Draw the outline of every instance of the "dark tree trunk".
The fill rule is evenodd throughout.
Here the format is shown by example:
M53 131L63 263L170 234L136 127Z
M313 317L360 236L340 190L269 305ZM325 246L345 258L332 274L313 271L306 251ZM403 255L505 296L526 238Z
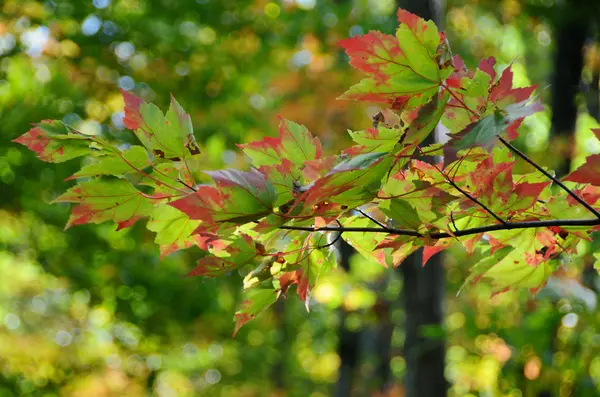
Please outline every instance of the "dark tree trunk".
M560 161L556 168L557 176L564 176L569 172L572 160L576 124L578 111L576 97L579 92L584 59L583 54L584 47L589 31L589 20L586 6L587 0L571 0L559 7L553 22L555 46L553 61L554 65L551 83L551 108L552 112L551 137L554 144L558 143L558 147L563 150L557 155L561 156ZM540 390L538 397L551 396L550 390ZM553 327L552 333L556 339L557 328ZM554 351L553 345L550 352Z
M432 396L430 397L446 396L448 386L444 375L445 363L445 341L442 334L443 306L445 287L445 273L439 255L430 259L425 267L421 266L422 251L418 251L404 262L399 268L403 277L403 299L405 310L405 326L406 334L404 348L404 354L406 362L405 388L407 397Z
M406 397L442 397L447 395L448 385L444 375L445 363L445 341L441 333L443 318L443 305L445 290L445 272L439 255L431 258L425 268L421 266L422 251L418 251L402 263L399 269L403 278L403 300L405 311L405 329L406 335L404 347L404 353L406 362L405 391ZM432 20L441 28L442 16L442 0L398 0L399 6L424 18Z
M564 5L562 12L558 13L554 25L555 48L554 61L554 68L551 89L552 103L551 101L552 117L551 135L563 149L560 163L556 170L559 176L563 176L569 172L571 162L573 141L577 117L577 111L576 96L579 91L580 82L583 65L583 50L589 28L587 17L580 12L585 8L580 1L573 1Z
M335 389L334 397L347 397L351 396L353 385L353 380L357 365L359 361L360 341L360 331L354 331L349 329L346 325L347 314L345 310L341 308L340 313L340 324L338 332L338 353L340 360L340 364L338 378ZM341 238L338 245L340 256L340 265L343 270L347 272L350 270L349 263L350 258L355 250Z

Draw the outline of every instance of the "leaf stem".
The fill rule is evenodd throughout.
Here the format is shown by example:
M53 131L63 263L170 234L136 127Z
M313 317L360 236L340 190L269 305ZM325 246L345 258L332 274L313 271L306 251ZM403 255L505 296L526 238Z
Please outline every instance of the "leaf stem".
M600 213L565 185L558 179L545 170L517 148L503 138L504 137L498 136L499 140L507 147L513 152L535 168L546 176L559 186L565 191L574 199L595 215L600 220Z

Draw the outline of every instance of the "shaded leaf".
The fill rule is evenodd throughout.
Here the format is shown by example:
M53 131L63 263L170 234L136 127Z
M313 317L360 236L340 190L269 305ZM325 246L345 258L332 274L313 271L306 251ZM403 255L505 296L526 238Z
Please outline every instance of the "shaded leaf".
M233 335L235 337L241 327L254 318L256 315L265 310L277 300L277 294L275 290L261 289L252 288L245 291L243 301L239 310L235 314L235 329Z
M462 131L458 133L450 135L450 140L444 146L444 164L446 165L457 159L457 153L461 150L476 146L483 147L490 152L497 141L497 137L504 131L506 124L503 116L498 112L485 117L480 120L469 125Z
M339 210L339 205L345 205L349 209L372 200L376 195L380 187L382 179L385 175L391 163L391 157L386 153L367 153L352 158L337 165L324 177L317 180L304 192L298 196L292 208L302 205L303 213L315 215L320 215L331 209L330 204L334 203L338 205L335 209Z
M186 276L208 276L213 277L221 275L246 265L256 265L258 259L264 255L264 248L245 233L238 236L234 236L229 240L219 240L215 235L204 235L206 247L210 249L211 254L204 257L197 261L196 267Z

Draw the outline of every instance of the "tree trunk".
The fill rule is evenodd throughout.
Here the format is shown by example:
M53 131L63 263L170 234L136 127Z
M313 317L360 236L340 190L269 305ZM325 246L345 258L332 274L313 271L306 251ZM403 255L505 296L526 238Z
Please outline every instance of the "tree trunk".
M445 341L442 334L443 304L445 289L445 274L440 255L431 258L425 267L421 266L422 251L418 251L404 262L399 268L403 277L403 300L405 308L405 328L406 334L404 348L404 357L406 361L405 387L407 397L415 397L426 396L437 397L446 395L448 386L444 375L445 363Z
M561 159L556 169L558 177L566 175L570 170L572 159L578 110L575 96L579 93L583 62L583 52L589 29L589 18L585 15L586 9L585 4L587 0L572 0L560 6L553 23L555 44L554 63L551 88L551 108L552 112L551 127L551 140L559 145ZM551 396L550 390L540 390L538 397ZM553 342L556 342L556 327L551 331L554 336ZM554 353L554 347L551 347L550 354Z
M442 397L447 395L448 385L444 375L445 363L445 341L442 335L443 307L445 288L445 273L439 254L431 258L425 268L421 266L422 251L421 250L406 259L399 268L403 279L403 300L405 311L405 329L406 335L404 347L404 354L406 362L405 393L406 397ZM399 0L397 5L424 18L432 20L441 28L441 1L431 0Z
M582 1L573 1L565 5L554 22L555 51L554 58L554 68L551 89L552 103L551 101L552 117L551 136L557 141L562 149L562 158L556 170L559 176L567 175L570 168L577 116L576 96L579 90L579 86L583 65L583 49L588 31L588 24L587 17L579 12L583 7L575 7Z
M351 396L353 385L353 379L359 359L360 343L360 331L354 331L347 328L346 323L347 314L343 307L340 311L340 323L338 331L338 355L340 359L340 364L337 383L335 388L334 397L347 397ZM350 270L349 263L350 258L354 252L354 249L342 239L340 239L337 246L340 254L340 265L343 270L347 272Z

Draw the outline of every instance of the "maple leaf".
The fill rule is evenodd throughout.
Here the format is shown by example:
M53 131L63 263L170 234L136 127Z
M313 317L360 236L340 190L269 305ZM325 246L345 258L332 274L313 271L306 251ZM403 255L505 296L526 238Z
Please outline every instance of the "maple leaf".
M322 215L332 209L338 210L342 204L347 208L352 208L365 203L373 199L380 187L381 182L391 163L391 159L388 153L365 153L344 161L335 166L328 174L312 183L306 191L299 195L291 209L301 206L303 214ZM338 206L331 206L332 202Z
M377 32L369 32L361 37L357 36L343 40L340 43L350 58L350 65L370 76L349 89L341 98L377 102L413 109L428 101L438 90L444 80L450 75L452 68L438 65L438 48L445 41L433 22L424 20L404 10L399 10L398 17L400 24L395 37Z
M498 107L503 108L502 105L506 105L521 102L531 97L532 93L537 89L537 85L527 87L513 88L513 78L514 74L512 71L512 64L505 68L500 78L491 88L489 97L490 101L496 103Z
M261 218L272 212L276 193L271 183L256 169L246 172L230 169L218 171L205 171L215 180L216 186L201 185L197 187L197 191L177 200L171 202L168 204L186 214L192 219L202 220L198 231L209 231L220 223L244 224Z
M59 163L91 153L90 145L96 141L100 142L101 140L92 136L85 135L57 120L44 120L24 134L12 141L24 145L37 154L39 159L46 162Z
M294 186L298 178L299 170L292 162L287 159L282 159L281 164L271 165L264 165L260 167L259 171L267 177L275 189L276 193L276 199L273 205L278 207L292 200L293 198Z
M446 108L450 96L449 91L445 90L431 98L433 99L420 108L417 113L415 119L411 120L406 130L406 135L402 142L404 145L411 144L418 145L426 139L438 124Z
M513 188L512 171L515 162L505 162L495 163L492 157L490 156L478 164L474 170L467 175L466 182L468 189L472 196L477 197L485 197L488 201L492 202L498 199L505 201L510 194Z
M505 209L513 213L522 213L528 210L534 206L542 193L551 183L550 181L534 182L522 181L524 182L515 183L512 190L510 198L505 204Z
M505 247L488 256L474 267L475 275L474 279L469 277L465 283L470 282L476 282L482 279L486 280L494 286L493 293L497 293L522 288L535 289L541 287L558 267L559 265L557 260L544 260L540 257L535 260L536 265L529 264L528 261L532 261L530 257L524 256L524 253L510 247Z
M278 259L281 263L278 274L273 267L270 269L271 275L276 275L278 280L280 295L285 295L291 285L297 285L297 294L304 303L308 311L311 291L317 283L322 274L329 272L336 266L336 258L333 251L329 249L326 235L318 232L310 232L294 231L290 233L286 233L284 240L286 241L285 248L286 252L281 252Z
M181 107L172 95L170 107L165 116L157 106L145 102L129 92L122 90L125 103L125 112L124 123L127 128L133 130L144 146L152 153L160 157L176 160L180 160L201 153L194 136L190 117Z
M279 132L279 137L267 137L260 141L238 145L243 151L247 155L252 159L252 162L255 167L279 165L285 160L289 161L299 169L305 162L321 158L322 152L320 141L309 132L306 127L280 117Z
M485 117L480 120L473 123L460 132L450 135L450 140L445 144L443 149L444 155L444 165L448 165L457 159L457 153L461 150L470 148L476 146L482 147L489 151L492 149L497 141L497 137L503 132L507 124L504 118L500 112L496 112L493 114Z
M217 236L213 235L203 235L204 239L205 247L210 248L211 254L198 260L196 267L186 276L206 276L215 277L231 271L246 265L255 265L258 258L264 255L264 248L260 244L256 242L248 235L243 233L237 236L232 236L229 241L223 240L219 240Z
M468 71L462 63L448 79L447 85L452 92L452 98L449 102L447 111L443 114L442 123L453 133L464 130L471 124L485 117L499 112L504 116L507 124L505 137L509 140L517 139L517 129L520 125L523 118L543 109L538 99L530 97L537 86L513 88L513 79L512 64L505 68L499 80L493 83L496 76L493 66L496 61L492 58L488 58L481 61L475 72Z
M102 155L98 157L95 163L87 165L66 180L69 180L77 178L104 175L110 175L120 177L130 173L143 173L142 169L146 168L151 164L146 149L140 146L134 146L122 152L118 151L105 151Z
M379 208L396 224L411 229L427 232L429 225L439 219L444 218L449 204L457 197L442 189L446 181L442 178L435 182L424 180L424 176L428 168L435 169L433 174L436 178L441 176L438 170L432 165L414 159L407 170L399 171L391 176L382 187L379 197L384 200L379 204Z
M176 251L197 245L204 249L207 249L204 236L200 235L191 235L201 222L197 220L191 220L187 215L176 209L167 205L160 205L155 208L151 215L151 217L147 224L147 228L156 233L155 243L159 245L161 256L164 256Z
M391 152L404 134L402 129L380 127L378 128L371 128L361 131L348 131L353 141L361 145L360 153L377 152Z
M585 183L590 184L596 186L600 186L600 154L594 154L587 157L585 163L574 171L569 174L563 178L564 181L568 181L580 183Z
M431 257L440 252L448 248L453 245L452 241L448 239L444 239L440 240L437 240L434 245L428 245L424 246L422 257L422 266L425 266Z
M72 213L65 228L66 229L74 225L89 223L99 223L111 220L117 222L120 228L131 226L136 220L149 215L153 211L154 201L145 196L126 180L120 179L97 179L77 184L52 202L71 202L79 204L72 209Z
M389 236L380 242L375 248L378 252L377 256L379 257L378 261L386 267L390 266L399 267L406 258L423 246L423 240L412 236L400 236Z
M154 189L153 195L157 197L163 197L167 198L178 197L190 194L196 184L194 178L188 171L188 167L182 162L175 162L167 161L160 164L148 163L153 169L147 173L142 174L142 177L138 184L148 186Z
M277 300L277 294L275 290L261 289L253 288L244 291L244 298L240 308L235 314L235 328L233 334L234 338L241 327L254 318L259 313L265 310Z
M342 238L360 254L366 258L371 258L385 267L389 267L385 259L384 251L375 249L383 240L388 234L382 231L382 233L373 233L359 232L343 234ZM379 226L366 217L358 216L352 216L341 220L342 226L365 227L376 227Z

